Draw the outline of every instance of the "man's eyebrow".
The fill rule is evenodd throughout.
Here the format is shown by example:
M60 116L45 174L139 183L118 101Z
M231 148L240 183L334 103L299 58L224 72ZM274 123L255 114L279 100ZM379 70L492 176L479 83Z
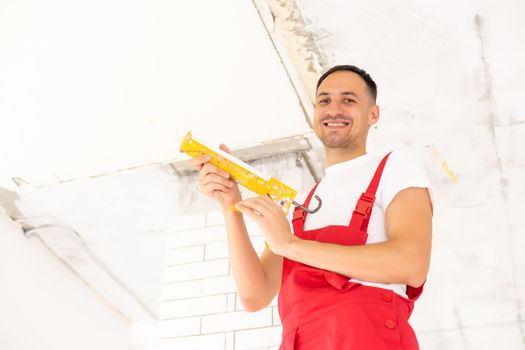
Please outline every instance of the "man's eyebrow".
M356 97L358 97L359 96L355 93L351 91L344 91L339 94L341 95L346 95L344 96L350 95ZM327 92L320 92L317 96L317 97L324 96L330 96L331 94Z

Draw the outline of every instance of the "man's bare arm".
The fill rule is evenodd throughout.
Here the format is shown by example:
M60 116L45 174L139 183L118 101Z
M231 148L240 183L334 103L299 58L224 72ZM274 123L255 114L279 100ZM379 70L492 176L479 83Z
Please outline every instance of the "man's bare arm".
M423 283L426 277L430 260L432 208L428 190L424 188L408 188L398 193L387 209L385 215L386 228L388 240L384 242L357 246L348 246L300 239L291 233L289 225L280 207L267 196L261 196L252 198L236 203L235 207L258 223L262 230L266 240L274 253L305 264L362 280L381 283L403 283L413 286L417 286Z
M408 188L398 193L387 208L385 215L385 221L388 240L384 242L357 246L347 246L300 239L294 236L291 242L282 254L292 260L361 280L380 283L401 283L416 287L421 285L425 281L429 266L430 258L432 226L432 207L428 190L424 188Z
M247 311L255 311L266 307L272 300L280 288L282 265L282 257L267 251L259 259L251 243L242 214L234 212L230 209L237 201L241 200L241 195L237 184L228 173L209 163L210 159L206 156L201 156L192 159L190 164L199 172L199 187L204 194L218 202L221 206L225 218L231 266L241 302ZM223 151L230 153L230 150L224 145L220 145Z
M281 282L282 264L282 256L273 254L270 250L266 249L259 259L250 241L242 215L226 208L223 211L226 223L231 266L241 302L246 310L250 312L257 311L269 305L279 290Z

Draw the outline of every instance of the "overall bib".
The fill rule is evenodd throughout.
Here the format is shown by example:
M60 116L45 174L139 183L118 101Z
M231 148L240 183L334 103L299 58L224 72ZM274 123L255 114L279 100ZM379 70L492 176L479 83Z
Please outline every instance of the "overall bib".
M363 285L352 281L348 277L332 272L316 268L284 258L283 262L282 283L278 300L278 306L283 328L283 336L280 350L338 350L342 349L361 350L414 350L419 349L416 337L408 321L415 301L421 293L423 286L417 288L407 287L408 300L391 290ZM348 226L332 225L304 232L304 224L307 213L298 207L294 210L292 222L294 233L298 238L342 245L364 245L367 241L367 228L380 179L390 152L381 161L367 189L359 199ZM310 191L304 205L308 206L318 184Z

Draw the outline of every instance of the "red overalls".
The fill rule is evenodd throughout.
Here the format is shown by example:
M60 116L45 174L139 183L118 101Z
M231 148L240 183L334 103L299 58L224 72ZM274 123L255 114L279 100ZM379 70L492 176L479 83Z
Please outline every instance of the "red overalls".
M363 285L349 281L349 278L336 273L316 268L284 258L283 262L282 281L278 302L280 316L283 326L283 339L279 350L337 350L341 349L360 350L411 350L419 348L414 332L408 322L415 301L422 292L422 286L417 289L407 286L408 300L390 290ZM366 192L361 195L348 226L332 225L309 231L303 231L306 212L299 208L295 208L292 222L295 235L300 238L344 245L365 245L367 240L367 228L380 178L389 154L387 154L379 165ZM318 183L310 192L303 206L308 207Z

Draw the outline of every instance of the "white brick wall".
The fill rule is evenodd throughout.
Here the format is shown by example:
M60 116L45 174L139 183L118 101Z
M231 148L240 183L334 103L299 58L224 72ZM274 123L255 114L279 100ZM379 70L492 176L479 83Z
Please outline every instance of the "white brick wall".
M160 350L176 350L180 349L187 350L224 350L226 345L226 333L216 333L214 334L200 335L196 336L186 337L180 337L168 339L162 339L160 343Z
M277 309L277 298L266 308L254 313L247 313L240 302L232 273L229 264L229 256L225 225L222 211L217 209L201 214L194 213L173 219L167 241L164 280L160 310L160 321L159 330L161 349L217 349L226 350L249 349L276 349L280 343L282 329ZM295 155L273 160L272 167L281 167L286 174L281 176L272 171L276 177L284 180L288 178L288 184L298 189L302 183L293 183L294 179L303 179L302 169L296 167ZM245 220L255 250L260 254L265 248L264 240L259 228L253 221ZM184 193L183 195L197 197L203 195L199 193Z
M229 256L224 221L218 216L223 214L219 211L207 213L205 220L195 214L188 216L198 219L202 227L191 226L190 219L179 219L190 229L171 232L168 239L160 315L159 333L161 349L218 349L225 350L248 349L268 349L279 345L282 330L276 306L276 298L268 308L250 314L243 309L237 294L235 283L229 265ZM255 250L260 254L264 249L264 240L254 222L246 222Z
M270 346L276 346L280 344L280 338L282 331L282 327L278 326L276 327L269 327L256 329L236 332L236 349L251 349L259 347Z
M190 336L199 335L201 327L201 317L184 317L186 318L181 318L162 320L159 323L159 335L164 338L168 338Z
M229 268L229 261L226 257L225 259L219 259L195 263L183 264L166 267L165 282L168 283L173 282L188 281L188 280L227 275Z
M203 245L207 243L224 241L226 238L226 234L224 226L215 226L211 227L204 227L190 230L176 231L169 234L167 242L168 248L176 248L192 246L199 245Z
M203 333L210 333L240 330L262 327L264 327L272 324L272 312L271 308L267 308L260 311L252 313L248 313L243 311L229 312L222 314L203 316L202 321L202 327L201 329Z
M211 314L223 312L226 312L227 308L227 295L215 295L215 296L192 298L170 301L165 301L161 303L160 318L163 319L169 319L181 317L200 315Z
M198 246L193 246L181 248L177 248L169 249L167 253L166 261L166 265L169 266L186 263L196 262L204 260L204 245L196 245Z

